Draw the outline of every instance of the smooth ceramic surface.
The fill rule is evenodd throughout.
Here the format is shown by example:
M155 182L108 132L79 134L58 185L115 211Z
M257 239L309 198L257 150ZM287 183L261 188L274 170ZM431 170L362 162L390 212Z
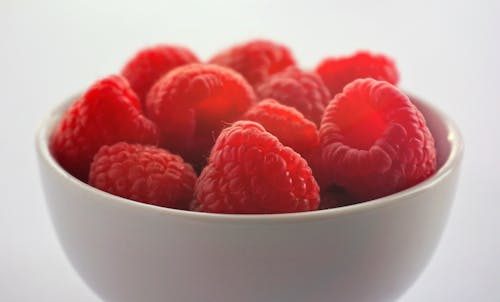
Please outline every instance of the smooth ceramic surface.
M155 207L120 198L95 189L79 181L64 171L51 157L47 144L51 129L60 116L64 106L55 110L41 126L37 135L37 147L41 176L51 217L60 241L70 261L85 282L105 301L133 302L142 301L196 302L205 301L250 302L272 302L391 301L400 296L416 279L428 262L438 242L446 222L455 191L463 149L463 145L459 132L452 122L434 108L422 102L417 101L437 141L439 170L433 177L414 187L381 199L347 207L304 213L269 215L230 215L198 213Z

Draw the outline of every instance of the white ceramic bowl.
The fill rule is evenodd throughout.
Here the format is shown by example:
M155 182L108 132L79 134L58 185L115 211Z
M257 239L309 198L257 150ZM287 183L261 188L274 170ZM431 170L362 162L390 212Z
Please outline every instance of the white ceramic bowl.
M55 110L41 125L36 140L41 176L51 217L61 243L70 261L85 282L105 301L134 302L162 301L177 302L275 302L388 301L396 299L414 282L428 262L438 242L446 222L455 191L463 149L462 139L456 126L444 115L428 104L416 100L417 106L421 109L437 142L439 171L429 179L407 190L369 202L340 208L304 213L265 215L235 215L198 213L158 207L139 203L111 195L93 188L69 175L55 161L48 150L48 139L55 123L64 111L65 105Z

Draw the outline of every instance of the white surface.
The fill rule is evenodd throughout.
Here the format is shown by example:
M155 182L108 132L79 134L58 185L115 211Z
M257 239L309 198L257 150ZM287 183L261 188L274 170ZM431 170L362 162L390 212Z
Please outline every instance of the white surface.
M217 49L246 38L260 36L276 39L289 45L304 66L312 66L325 55L348 53L359 48L368 48L389 54L397 60L402 76L402 86L441 107L459 124L465 136L466 150L461 181L452 214L440 245L428 269L400 301L500 301L500 235L500 187L496 178L500 167L498 121L500 110L498 89L500 64L500 3L496 1L415 1L411 3L385 0L368 3L358 0L341 3L326 1L230 1L226 3L219 1L142 2L133 6L121 1L84 1L72 3L68 1L26 1L2 0L0 5L0 88L2 93L0 127L3 139L0 145L0 183L4 196L0 213L0 301L98 301L97 297L81 282L64 257L49 221L38 177L34 149L34 129L47 111L67 97L84 88L101 76L118 71L126 59L141 46L162 42L180 43L190 47L203 58L207 58Z

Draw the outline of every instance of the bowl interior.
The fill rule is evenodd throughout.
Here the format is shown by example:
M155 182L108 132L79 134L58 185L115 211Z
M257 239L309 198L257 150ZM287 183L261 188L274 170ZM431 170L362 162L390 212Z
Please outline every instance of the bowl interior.
M109 194L94 188L82 182L65 171L55 160L52 156L49 149L49 140L55 125L75 98L70 99L54 109L39 127L36 139L36 147L43 161L54 169L72 185L78 186L83 190L90 191L94 194L98 194L107 199L111 199L115 202L123 203L141 210L152 211L158 211L164 214L188 216L197 219L218 220L222 219L231 220L295 220L325 218L337 215L342 215L370 208L389 205L406 196L416 194L437 183L453 169L457 167L461 159L463 151L463 142L460 132L454 123L438 109L414 96L410 96L411 100L423 114L429 128L435 139L438 170L435 174L426 180L414 186L391 195L367 202L336 208L309 212L278 214L257 214L247 215L204 213L165 208L137 202Z

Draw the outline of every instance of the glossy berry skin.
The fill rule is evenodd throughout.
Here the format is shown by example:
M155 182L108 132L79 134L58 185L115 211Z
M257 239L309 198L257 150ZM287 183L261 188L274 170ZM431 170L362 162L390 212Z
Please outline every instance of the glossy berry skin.
M284 70L271 76L265 81L260 84L256 89L256 93L261 99L268 98L272 98L285 105L293 107L302 113L308 119L319 125L325 108L328 103L331 99L331 94L319 76L313 73L303 71L295 67L289 67Z
M289 49L285 46L268 40L253 40L248 42L236 45L215 55L209 62L215 64L231 68L242 74L251 85L255 86L263 81L269 76L282 70L289 66L295 66L295 60Z
M320 127L321 171L315 171L323 186L333 185L343 189L355 201L366 201L394 193L414 185L429 177L436 171L436 152L433 138L422 115L405 94L389 83L370 79L361 79L353 82L345 87L343 92L337 95L327 108Z
M101 147L96 154L90 167L89 184L99 189L115 195L144 203L165 207L187 209L193 197L196 174L191 166L183 161L181 157L170 153L165 150L156 147L125 143L121 142L113 145Z
M282 145L277 138L267 132L260 124L249 121L239 121L222 131L211 152L208 165L204 168L195 186L195 201L192 205L192 209L196 211L221 213L244 214L264 214L298 212L316 210L320 203L319 188L306 161L297 153L290 148Z
M260 124L269 132L278 138L281 143L292 148L293 150L302 155L315 148L319 145L319 135L315 124L306 118L298 111L292 107L286 106L272 99L267 99L260 102L247 111L243 117L244 120L254 121Z
M172 45L155 45L141 50L132 57L123 68L121 73L129 82L131 87L136 93L141 101L144 102L149 90L154 83L165 74L176 67L192 63L200 62L195 54L188 49L184 47Z
M83 181L87 181L90 163L94 155L101 146L122 141L134 143L153 145L157 144L159 140L157 128L153 122L143 116L140 103L137 97L123 77L112 75L101 80L92 85L79 99L72 104L56 126L50 142L51 152L62 167L71 174Z
M350 56L334 58L325 58L316 68L316 72L321 77L333 96L342 91L344 86L357 79L364 78L372 78L378 80L386 81L396 86L400 77L396 66L393 60L384 55L371 53L366 51L360 51Z
M147 114L159 127L161 133L162 145L172 152L180 154L184 159L193 164L198 168L203 165L217 136L222 128L228 124L240 118L244 112L256 102L254 91L242 76L230 69L215 65L190 64L175 69L156 82L149 93L146 103Z

